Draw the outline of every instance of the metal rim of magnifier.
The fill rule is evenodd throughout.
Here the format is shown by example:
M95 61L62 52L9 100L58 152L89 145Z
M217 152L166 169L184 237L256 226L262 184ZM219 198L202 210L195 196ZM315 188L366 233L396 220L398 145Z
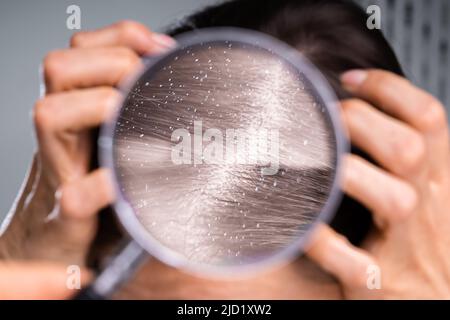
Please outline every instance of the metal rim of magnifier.
M243 275L291 261L302 253L306 242L319 222L328 223L334 215L336 207L341 199L342 195L340 184L342 157L348 151L349 147L342 128L338 100L324 76L304 57L294 48L270 36L254 31L244 29L223 27L225 28L210 28L188 32L176 37L177 47L161 56L149 59L143 70L125 81L120 87L123 97L120 106L122 107L127 96L137 80L141 78L150 68L158 66L184 48L207 43L224 43L229 42L242 44L261 50L265 50L281 58L303 74L310 83L327 111L323 113L332 126L336 145L335 172L329 195L321 211L309 228L304 234L285 247L276 252L254 262L241 265L211 265L190 261L182 255L167 247L151 236L138 219L132 207L128 202L120 187L114 166L114 136L117 120L121 113L121 107L116 113L112 120L102 125L98 142L100 164L109 169L112 174L117 199L113 206L121 223L132 238L144 249L150 254L162 262L192 274L209 277L226 277L232 275Z

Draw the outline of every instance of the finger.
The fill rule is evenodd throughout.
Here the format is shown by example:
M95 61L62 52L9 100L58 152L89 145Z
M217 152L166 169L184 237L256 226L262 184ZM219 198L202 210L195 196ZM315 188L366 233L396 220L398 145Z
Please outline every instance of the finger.
M334 276L346 287L355 288L363 288L367 287L367 272L370 267L376 265L375 260L367 253L360 249L355 247L349 243L347 239L337 233L328 226L324 225L320 225L314 233L308 245L306 253L310 259L317 263L320 267Z
M348 155L345 160L345 165L343 177L343 190L350 196L361 203L372 211L375 216L375 221L382 227L388 224L392 225L409 217L413 214L418 202L418 195L414 188L409 184L395 177L371 164L367 161L355 155Z
M113 202L115 198L115 194L108 170L106 169L97 169L96 171L78 180L67 183L61 188L60 203L60 213L62 218L75 219L83 220L91 218L95 216L99 210L105 207Z
M416 130L402 122L383 113L362 100L356 99L350 99L342 102L343 113L345 121L352 143L367 153L380 164L388 170L396 174L407 177L412 178L419 175L425 169L426 149L425 140L423 136Z
M46 96L37 102L34 109L34 119L38 134L51 133L51 134L65 132L76 132L98 126L99 125L110 118L115 112L121 100L121 96L118 90L111 87L96 87L98 88L84 89L52 94Z
M445 176L448 169L449 158L449 138L447 120L445 109L441 103L429 94L416 87L407 80L401 77L385 71L375 70L366 71L360 70L356 70L344 74L341 79L345 87L352 93L372 103L377 107L399 119L406 122L425 134L428 150L430 167L430 171L433 176L437 178Z
M154 54L161 53L175 46L176 44L175 40L167 35L151 32L147 27L140 23L132 21L123 21L98 30L76 33L71 40L71 47L78 48L108 47L113 46L123 46L128 47L140 54Z
M445 109L436 99L426 92L416 87L404 78L389 72L380 70L358 70L345 73L342 77L342 81L345 87L354 94L371 102L384 111L412 125L421 131L426 132L446 129L446 120Z
M75 292L73 288L68 285L69 276L67 266L45 262L5 262L0 264L0 299L66 299L71 297ZM92 276L89 271L81 269L80 278L80 285L84 286L91 280Z
M142 62L138 55L130 49L125 47L114 47L110 48L88 48L64 50L55 51L49 54L44 60L44 74L47 93L54 93L79 88L84 88L96 86L116 86L128 76L138 70L142 67Z

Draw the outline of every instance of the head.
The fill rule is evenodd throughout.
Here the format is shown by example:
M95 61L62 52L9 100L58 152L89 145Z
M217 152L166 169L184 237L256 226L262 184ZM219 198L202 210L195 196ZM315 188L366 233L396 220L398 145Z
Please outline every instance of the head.
M371 30L367 28L367 15L362 8L350 0L269 0L265 1L253 0L232 0L203 10L186 18L169 30L169 34L173 36L188 31L211 27L241 27L266 33L287 43L296 48L310 60L328 79L340 98L348 96L339 84L339 76L347 70L376 68L386 70L403 75L401 67L393 51L380 30Z
M290 49L286 45L277 50L273 40L267 43L268 49L253 46L260 38L253 38L244 45L238 41L206 42L177 50L147 71L136 83L128 96L119 116L114 137L115 165L123 196L128 200L141 223L155 239L192 261L216 265L253 263L263 257L272 256L296 242L316 219L326 201L334 180L336 156L333 131L323 102L316 98L312 86L293 64L282 58ZM215 40L222 34L216 31Z
M233 0L207 8L185 19L169 30L170 35L175 36L181 33L198 29L212 27L239 27L263 32L281 40L296 48L312 62L326 77L335 91L338 97L343 99L349 97L348 93L341 87L339 80L340 75L347 70L356 69L379 68L402 75L402 70L391 48L379 30L369 30L366 26L367 16L364 11L351 1L345 0ZM366 210L349 198L344 198L332 226L349 237L352 242L358 243L366 233L371 224L370 216ZM314 209L310 203L302 202L310 210ZM324 173L324 182L329 178ZM234 218L230 216L230 221L235 222ZM308 179L313 180L312 174Z
M287 43L296 48L304 55L324 74L340 99L350 98L349 94L342 87L339 80L340 75L346 71L354 69L383 69L404 76L401 66L393 50L380 30L367 28L367 22L368 16L361 7L351 0L233 0L209 7L199 12L187 17L169 30L169 34L173 36L188 31L211 27L241 27L266 33ZM371 216L367 209L348 197L344 197L331 226L348 237L352 243L358 244L365 236L372 225ZM352 151L370 160L368 156L352 146Z

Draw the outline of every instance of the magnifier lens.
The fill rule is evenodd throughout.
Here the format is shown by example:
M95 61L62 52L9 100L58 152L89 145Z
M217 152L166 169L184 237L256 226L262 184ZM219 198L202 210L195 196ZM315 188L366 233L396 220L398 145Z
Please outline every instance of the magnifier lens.
M151 64L131 89L122 106L114 128L113 139L113 164L121 199L131 208L133 215L121 219L137 219L147 234L148 248L160 247L177 259L184 259L190 263L216 267L239 266L259 263L282 252L299 250L305 235L323 212L335 186L337 163L336 129L330 116L329 106L302 66L302 60L288 60L273 50L247 41L213 40L181 46L170 54Z

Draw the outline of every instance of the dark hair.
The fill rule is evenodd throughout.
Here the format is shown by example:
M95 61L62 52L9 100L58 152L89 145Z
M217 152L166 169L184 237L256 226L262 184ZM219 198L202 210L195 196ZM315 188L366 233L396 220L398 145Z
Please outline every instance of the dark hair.
M403 75L401 67L393 51L380 30L370 30L366 25L368 16L354 1L344 0L234 0L215 6L209 7L185 19L169 30L169 34L173 36L188 31L210 27L237 27L255 30L266 33L287 43L296 48L300 51L323 72L335 89L340 97L346 96L339 84L339 75L347 70L358 68L376 68L388 70Z
M186 18L170 29L168 33L173 36L184 32L207 27L237 27L255 30L266 33L287 43L296 48L306 56L325 75L336 92L339 98L345 98L349 96L340 85L339 76L347 70L376 68L387 70L403 76L402 69L391 47L379 29L370 30L366 25L368 17L361 7L349 0L233 0L209 7ZM361 242L372 225L371 215L363 206L346 196L343 200L332 225L335 229L348 237L350 241L357 244ZM370 158L355 148L352 148L352 152Z

